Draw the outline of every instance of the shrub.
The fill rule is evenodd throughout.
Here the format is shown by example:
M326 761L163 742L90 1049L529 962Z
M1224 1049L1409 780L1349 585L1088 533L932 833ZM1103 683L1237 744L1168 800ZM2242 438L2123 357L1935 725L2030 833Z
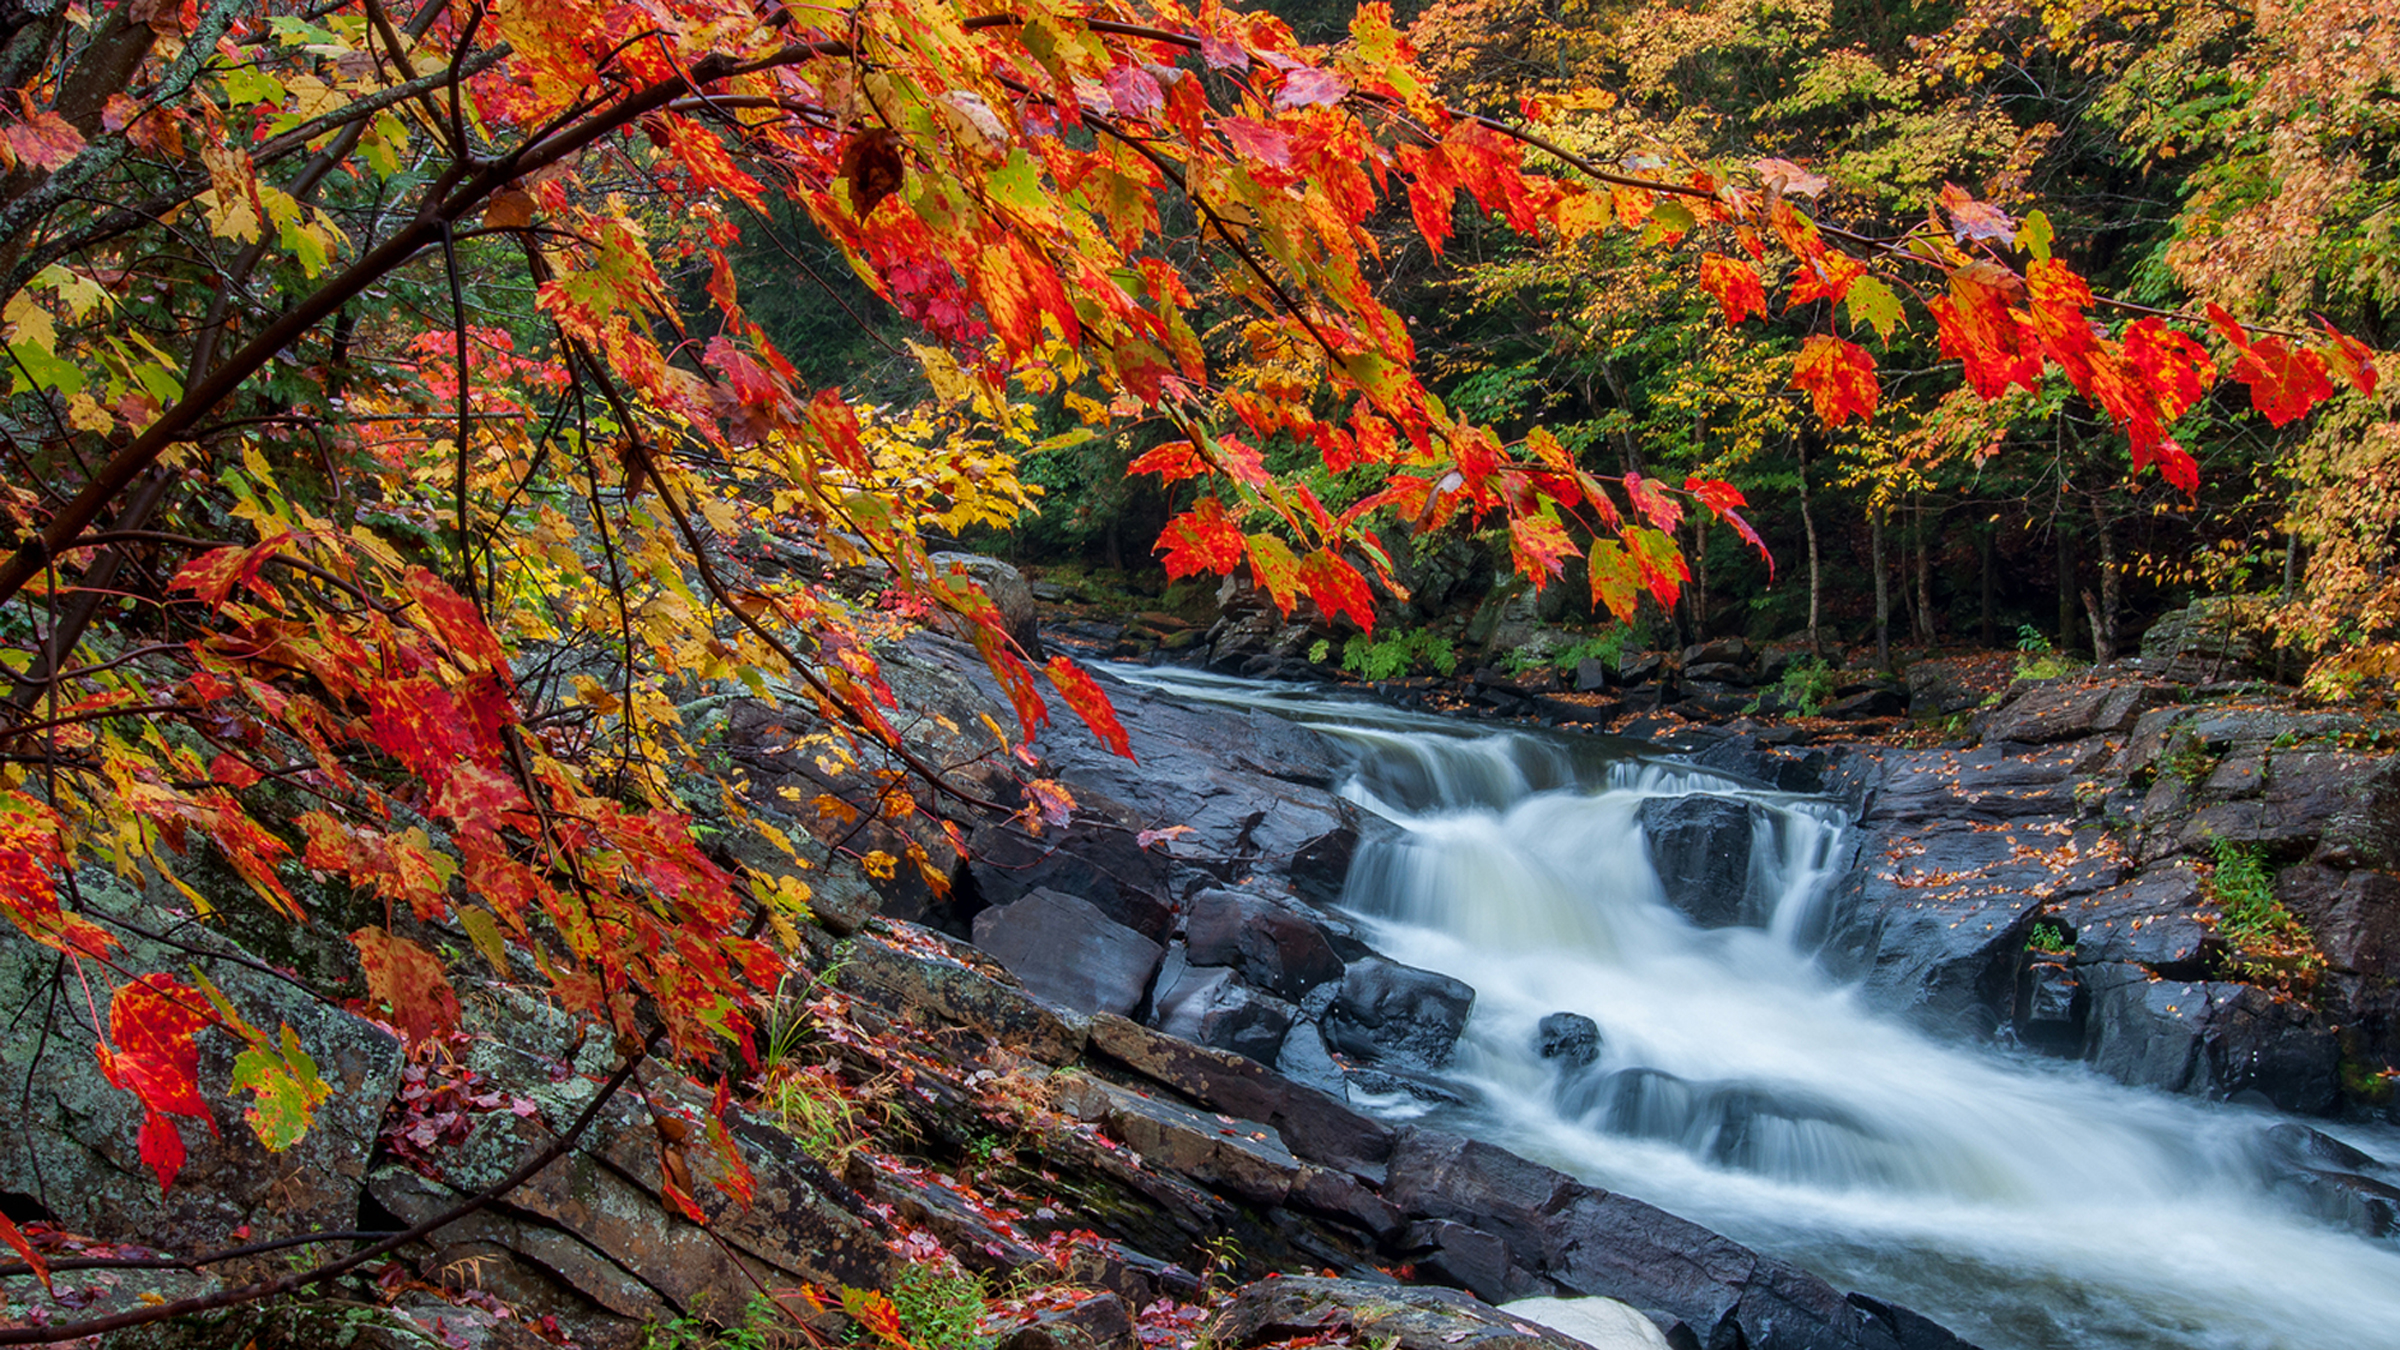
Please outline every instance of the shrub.
M2219 838L2212 843L2216 862L2209 885L2221 911L2215 932L2226 948L2225 968L2244 979L2305 992L2326 964L2304 924L2274 897L2272 883L2259 850Z

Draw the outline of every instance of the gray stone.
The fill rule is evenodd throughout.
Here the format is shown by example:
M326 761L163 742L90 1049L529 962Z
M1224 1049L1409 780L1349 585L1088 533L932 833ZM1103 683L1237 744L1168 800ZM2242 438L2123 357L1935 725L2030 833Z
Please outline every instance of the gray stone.
M1474 990L1454 978L1375 957L1350 964L1321 1024L1328 1045L1339 1052L1379 1065L1423 1071L1446 1067L1474 999Z
M1297 999L1315 986L1339 978L1345 966L1320 924L1264 896L1211 887L1188 899L1184 921L1187 958L1196 966L1232 966L1249 982L1282 999Z
M1125 1014L1139 1006L1163 957L1164 948L1130 928L1112 921L1088 900L1040 888L1012 904L988 909L975 916L975 943L1006 966L1032 993L1078 1011Z
M1986 741L2046 744L2132 730L2142 714L2171 700L2167 688L2143 682L2090 682L2074 676L2052 680L2022 681L2013 686L2001 705L1981 718L1980 731Z
M1231 1051L1265 1064L1274 1064L1298 1011L1290 1004L1242 983L1234 970L1224 967L1186 966L1170 988L1162 977L1154 1021L1161 1031L1196 1044Z
M1596 1062L1600 1054L1601 1034L1597 1023L1588 1016L1567 1012L1546 1015L1537 1025L1537 1050L1542 1059L1558 1061L1562 1068L1586 1068Z
M1023 576L1014 566L1002 560L975 553L948 551L931 553L927 559L937 580L958 571L975 583L998 610L1005 629L1031 659L1039 660L1044 652L1039 634L1037 599ZM951 623L964 623L953 618Z
M1652 862L1669 904L1703 928L1762 925L1765 915L1749 892L1749 868L1754 832L1769 827L1760 808L1741 799L1704 794L1647 799L1638 810Z

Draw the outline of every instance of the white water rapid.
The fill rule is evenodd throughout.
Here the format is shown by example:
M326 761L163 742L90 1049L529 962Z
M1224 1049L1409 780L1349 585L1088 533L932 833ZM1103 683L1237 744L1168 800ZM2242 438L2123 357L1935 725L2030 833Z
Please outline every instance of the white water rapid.
M1170 671L1126 670L1129 680L1301 719L1356 748L1350 796L1405 828L1397 844L1361 850L1345 899L1392 958L1457 976L1478 993L1449 1078L1478 1100L1469 1108L1377 1100L1385 1114L1416 1113L1687 1217L1850 1288L1914 1307L1988 1349L2389 1350L2400 1346L2400 1245L2369 1240L2315 1218L2273 1189L2265 1133L2280 1117L2120 1086L2069 1062L1934 1040L1870 1009L1813 963L1804 935L1842 857L1843 813L1826 803L1758 790L1595 739L1484 729L1311 694ZM1765 928L1697 929L1666 904L1639 825L1643 800L1704 790L1755 801L1774 823L1749 858L1749 888L1771 919ZM1561 1010L1593 1018L1603 1036L1598 1063L1571 1078L1536 1053L1537 1021ZM2400 1159L2400 1135L2339 1131L2385 1160Z

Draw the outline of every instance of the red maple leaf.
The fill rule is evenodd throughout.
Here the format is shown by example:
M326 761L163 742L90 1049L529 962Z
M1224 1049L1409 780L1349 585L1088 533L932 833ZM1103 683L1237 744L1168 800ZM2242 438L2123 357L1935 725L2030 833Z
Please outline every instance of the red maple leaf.
M1741 323L1752 314L1764 317L1768 312L1762 283L1756 270L1750 263L1711 252L1703 255L1699 272L1699 285L1719 302L1729 325Z
M1805 339L1794 365L1793 382L1811 395L1818 415L1830 427L1838 427L1853 414L1870 421L1880 399L1873 358L1861 347L1833 336L1815 335Z
M1194 508L1171 519L1160 537L1158 551L1163 554L1163 564L1170 580L1203 573L1223 575L1241 563L1246 545L1241 531L1216 497L1201 498Z
M1316 550L1301 561L1299 569L1300 582L1310 597L1329 618L1347 617L1362 629L1371 631L1374 623L1374 601L1364 577L1347 561L1329 550Z
M1044 668L1061 695L1093 732L1115 754L1134 760L1127 735L1104 690L1084 671L1063 654L1050 658Z
M368 995L359 1011L386 1022L412 1042L445 1035L459 1026L460 1007L440 959L413 942L379 928L362 928L349 935L359 953Z
M198 1054L195 1033L217 1021L200 991L156 972L119 987L109 1008L109 1042L96 1047L104 1074L114 1086L133 1092L146 1109L138 1140L140 1157L158 1175L162 1191L168 1188L185 1159L185 1146L171 1115L196 1116L215 1128L197 1084Z

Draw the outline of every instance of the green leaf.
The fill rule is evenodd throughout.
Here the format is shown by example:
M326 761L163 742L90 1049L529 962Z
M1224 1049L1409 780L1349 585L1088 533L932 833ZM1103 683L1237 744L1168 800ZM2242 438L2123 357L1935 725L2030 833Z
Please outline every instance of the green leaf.
M2053 229L2044 212L2037 209L2026 214L2019 226L2018 243L2037 260L2047 261L2051 256Z
M1895 329L1903 324L1904 316L1902 303L1894 291L1885 283L1872 276L1862 276L1852 282L1847 293L1846 301L1852 326L1869 325L1875 328L1882 340L1888 344Z
M313 1059L301 1048L293 1030L287 1023L281 1029L281 1054L259 1046L243 1050L235 1059L229 1089L251 1092L256 1100L245 1116L262 1145L272 1152L280 1152L299 1142L306 1135L315 1107L330 1094L330 1088L319 1075Z

